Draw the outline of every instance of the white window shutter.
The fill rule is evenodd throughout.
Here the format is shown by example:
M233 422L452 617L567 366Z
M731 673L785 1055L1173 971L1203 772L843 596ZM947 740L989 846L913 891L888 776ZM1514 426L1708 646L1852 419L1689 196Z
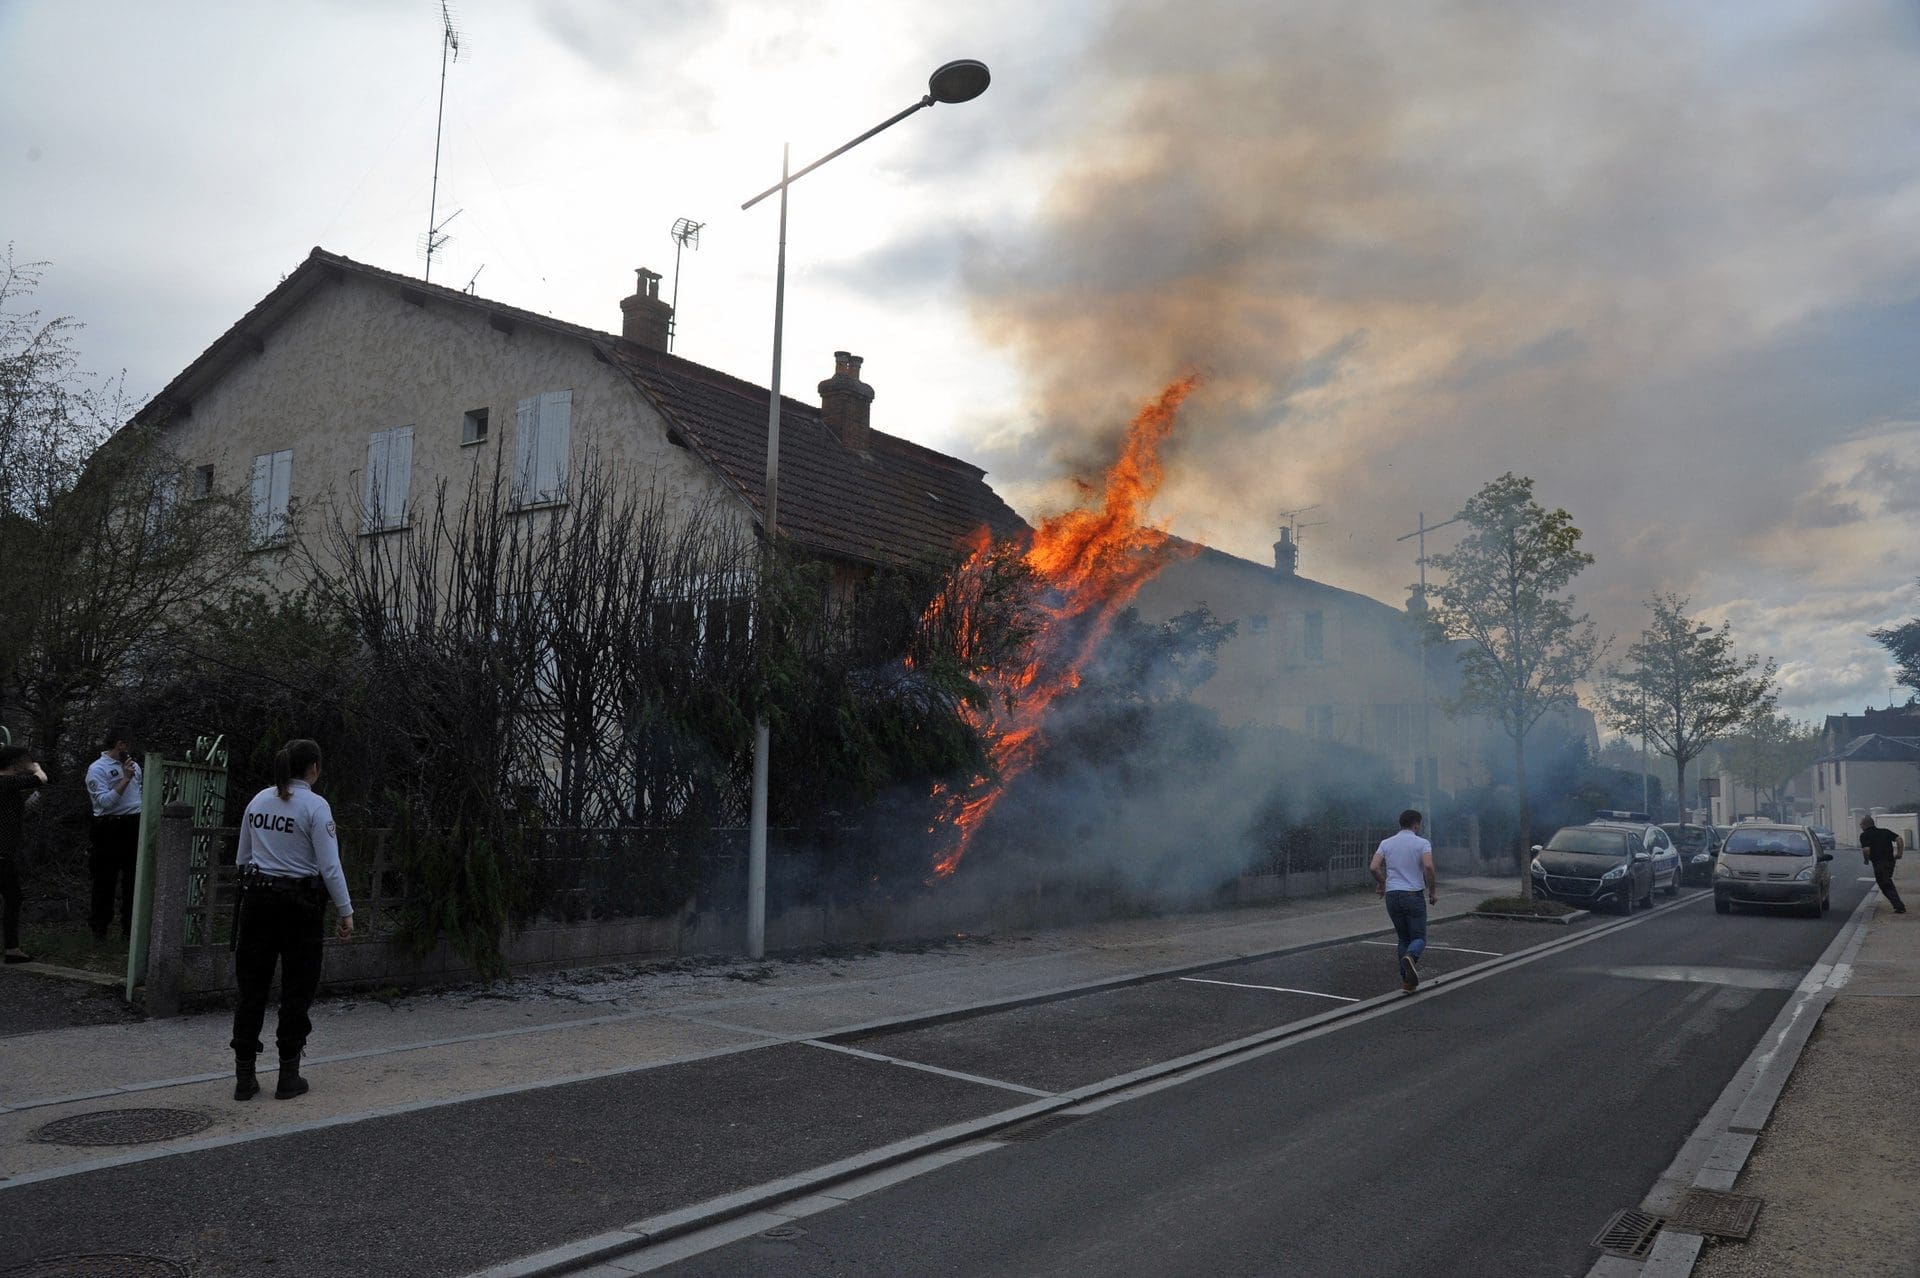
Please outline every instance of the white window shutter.
M539 446L537 458L537 491L539 500L557 500L563 496L567 481L570 442L571 390L544 392L539 398Z
M384 526L397 527L405 523L407 505L409 500L414 428L410 425L391 430L387 453L386 484L383 500Z
M284 450L272 456L270 500L272 519L269 536L277 539L288 534L291 473L293 458L293 450Z
M537 500L536 473L536 462L539 452L540 420L540 398L532 397L518 401L516 417L514 491L516 501L522 504Z
M254 458L251 482L251 507L253 536L256 541L263 542L270 538L272 530L271 491L272 487L273 455L259 455Z
M384 527L388 487L387 475L390 439L390 432L373 432L369 439L365 476L366 492L363 510L363 531L373 531Z

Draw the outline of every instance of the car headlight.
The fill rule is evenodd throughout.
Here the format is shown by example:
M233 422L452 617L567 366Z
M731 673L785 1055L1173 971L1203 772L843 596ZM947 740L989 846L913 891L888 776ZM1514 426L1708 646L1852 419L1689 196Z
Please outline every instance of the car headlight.
M1714 877L1730 877L1732 872L1725 862L1719 862L1715 864L1714 873Z
M1629 868L1623 864L1611 868L1600 876L1603 882L1620 878L1627 874Z
M1798 872L1795 876L1796 881L1806 882L1812 880L1815 871L1813 866L1808 866Z
M1531 862L1531 872L1536 875L1545 876L1546 872L1540 861L1535 857Z
M1710 853L1702 852L1694 854L1691 858L1691 863L1698 865L1707 863L1711 861L1712 857Z

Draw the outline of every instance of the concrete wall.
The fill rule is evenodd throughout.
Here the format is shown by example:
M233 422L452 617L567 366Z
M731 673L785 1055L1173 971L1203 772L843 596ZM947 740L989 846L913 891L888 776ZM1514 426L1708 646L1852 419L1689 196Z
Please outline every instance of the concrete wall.
M244 357L193 402L191 414L167 425L164 440L187 469L212 463L216 490L247 493L254 456L292 449L291 499L296 513L295 535L309 535L337 516L357 522L370 433L407 425L415 427L410 500L427 503L442 478L459 494L476 467L490 473L498 460L511 478L518 401L549 391L572 391L571 465L576 472L589 457L690 502L721 492L718 480L694 453L669 443L659 415L622 374L595 359L585 341L521 324L510 333L492 328L485 313L438 300L413 305L390 283L349 275L321 287L267 336L260 354ZM280 586L299 584L286 551L269 551L258 558L263 575ZM483 407L491 413L486 443L461 445L463 414Z

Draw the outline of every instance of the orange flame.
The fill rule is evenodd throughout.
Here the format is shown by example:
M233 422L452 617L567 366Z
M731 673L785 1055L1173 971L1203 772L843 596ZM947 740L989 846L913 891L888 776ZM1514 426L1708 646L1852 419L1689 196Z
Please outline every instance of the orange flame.
M1165 479L1160 454L1183 402L1199 383L1195 374L1170 383L1131 422L1121 454L1106 474L1103 504L1098 509L1080 508L1041 521L1022 559L1043 585L1035 637L1022 666L989 675L990 706L1001 708L1001 715L966 707L963 712L987 742L992 777L977 777L963 792L936 785L933 796L944 801L935 829L946 826L953 843L935 859L934 873L943 878L955 872L979 827L1012 780L1032 766L1044 741L1041 724L1054 701L1080 684L1082 668L1142 586L1179 553L1166 530L1144 523L1145 510ZM961 573L980 571L992 549L983 529Z

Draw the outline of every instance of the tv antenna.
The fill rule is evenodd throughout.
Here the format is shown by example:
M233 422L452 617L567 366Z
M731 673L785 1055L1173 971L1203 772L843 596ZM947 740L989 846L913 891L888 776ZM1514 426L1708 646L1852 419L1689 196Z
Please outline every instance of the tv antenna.
M430 279L430 270L433 257L451 237L444 233L444 228L460 215L463 210L457 210L436 226L430 226L429 231L419 238L418 250L427 261L427 274Z
M440 7L442 19L442 59L434 154L433 176L430 200L429 229L423 241L426 265L423 280L430 282L433 254L445 243L446 237L439 233L446 223L437 223L437 188L441 149L447 69L450 62L458 60L461 50L462 33L455 26L446 0L441 0Z
M1304 508L1279 512L1279 518L1287 524L1293 541L1298 544L1300 540L1300 532L1307 528L1325 526L1328 521L1316 521L1301 523L1299 517L1318 509L1318 503Z
M704 224L685 218L675 220L669 234L676 244L674 281L671 300L672 311L669 317L668 330L668 349L671 353L678 322L678 289L682 251L687 248L698 249L699 237Z
M482 263L474 272L462 291L470 296L476 294L476 282L479 275L484 269L484 263Z

